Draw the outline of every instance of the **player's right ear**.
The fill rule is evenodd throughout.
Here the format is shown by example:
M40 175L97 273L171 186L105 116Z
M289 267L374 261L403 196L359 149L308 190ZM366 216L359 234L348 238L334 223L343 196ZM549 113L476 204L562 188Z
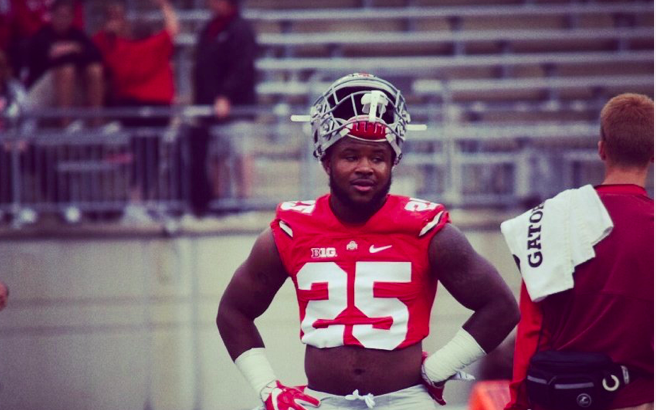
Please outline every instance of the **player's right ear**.
M321 161L322 166L327 175L330 175L330 159L328 154L327 153Z

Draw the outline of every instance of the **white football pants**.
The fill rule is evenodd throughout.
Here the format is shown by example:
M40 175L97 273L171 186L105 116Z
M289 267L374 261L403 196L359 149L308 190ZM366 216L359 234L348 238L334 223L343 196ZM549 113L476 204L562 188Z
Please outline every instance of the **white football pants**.
M346 396L341 396L315 391L306 387L305 393L320 400L322 405L317 410L367 410L371 409L380 410L433 410L440 409L440 406L435 402L422 385L417 385L394 392L377 396L369 395L362 395L354 393ZM307 406L308 410L313 410L315 407Z

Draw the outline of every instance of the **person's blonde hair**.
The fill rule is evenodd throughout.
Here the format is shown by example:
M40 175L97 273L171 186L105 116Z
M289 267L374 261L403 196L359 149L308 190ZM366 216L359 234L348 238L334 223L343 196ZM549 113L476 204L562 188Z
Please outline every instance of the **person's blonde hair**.
M604 107L601 112L601 140L605 142L607 155L610 161L615 165L627 167L644 167L648 164L653 156L654 132L654 102L645 95L626 93L612 98Z

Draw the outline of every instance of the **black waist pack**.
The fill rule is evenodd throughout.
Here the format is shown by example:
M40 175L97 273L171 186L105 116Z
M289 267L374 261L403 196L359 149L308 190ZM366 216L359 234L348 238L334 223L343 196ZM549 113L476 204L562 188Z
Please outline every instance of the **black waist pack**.
M629 383L629 374L626 367L616 364L606 355L602 353L555 351L549 350L536 353L531 359L527 375L527 392L532 403L548 409L561 410L601 410L606 409L619 389Z

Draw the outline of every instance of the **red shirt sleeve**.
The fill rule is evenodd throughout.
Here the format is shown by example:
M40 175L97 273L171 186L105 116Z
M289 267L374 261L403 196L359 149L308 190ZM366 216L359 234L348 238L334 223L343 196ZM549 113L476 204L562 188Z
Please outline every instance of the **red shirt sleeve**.
M506 405L505 410L526 410L530 408L530 404L527 395L525 381L530 360L538 349L538 342L542 346L548 343L549 336L543 332L542 337L540 337L543 319L542 311L539 305L531 300L526 289L526 285L522 282L520 298L520 313L521 317L518 326L514 353L513 366L513 378L510 384L510 402Z

